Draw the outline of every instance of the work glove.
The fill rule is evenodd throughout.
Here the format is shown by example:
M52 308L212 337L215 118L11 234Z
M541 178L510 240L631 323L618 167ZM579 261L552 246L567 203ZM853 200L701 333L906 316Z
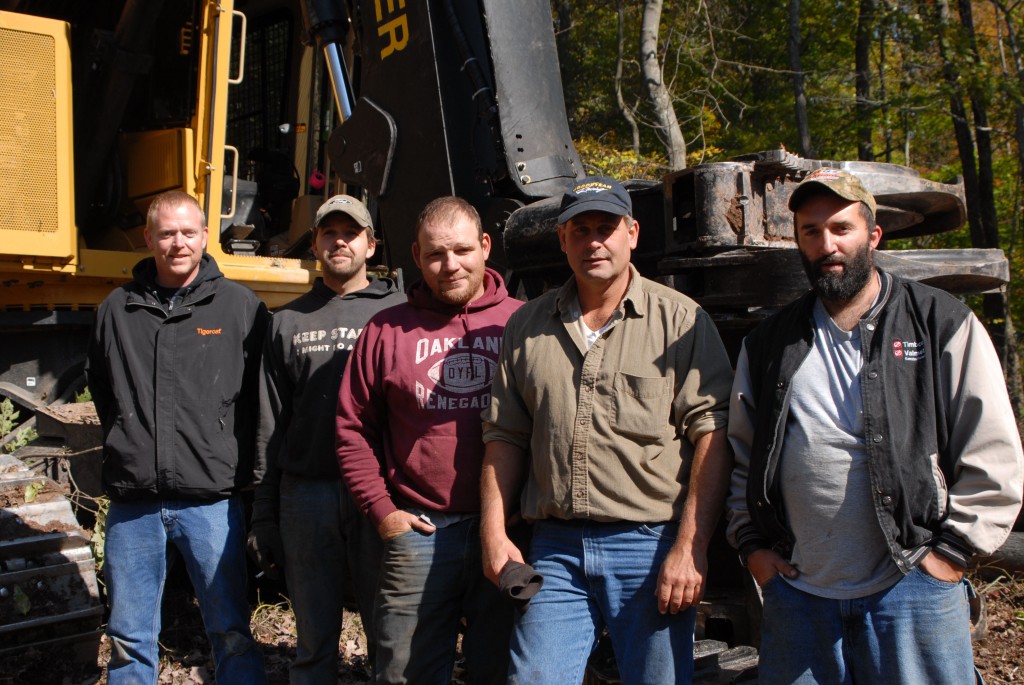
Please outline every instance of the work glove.
M258 501L254 502L252 518L247 544L248 552L250 556L259 566L262 572L272 580L279 580L284 566L285 558L282 539L277 519L275 508L266 504Z
M539 592L544 582L544 578L531 565L509 560L500 571L499 580L499 592L514 604L521 614L527 611L530 599Z

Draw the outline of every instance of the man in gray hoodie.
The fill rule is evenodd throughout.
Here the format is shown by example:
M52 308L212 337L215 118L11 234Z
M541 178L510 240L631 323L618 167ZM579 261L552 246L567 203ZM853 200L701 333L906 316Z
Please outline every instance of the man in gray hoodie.
M257 437L258 458L267 468L255 495L249 546L265 572L274 577L283 569L297 624L297 656L290 668L291 683L336 683L339 633L341 629L344 579L350 573L371 647L373 642L371 613L380 547L374 528L355 507L340 477L335 452L334 420L339 383L351 349L372 314L406 300L390 279L368 277L365 260L373 255L377 244L371 219L363 204L351 196L337 195L320 206L313 228L312 247L323 272L309 292L276 311L264 346L260 392L260 419Z

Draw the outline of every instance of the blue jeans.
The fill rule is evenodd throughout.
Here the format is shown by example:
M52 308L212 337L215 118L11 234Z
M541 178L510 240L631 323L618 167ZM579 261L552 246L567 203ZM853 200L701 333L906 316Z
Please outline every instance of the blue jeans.
M885 684L974 685L975 677L965 583L942 582L916 569L890 588L859 599L839 600L818 597L796 589L778 575L763 587L764 606L759 671L761 684Z
M478 516L449 522L443 513L429 512L429 516L438 527L432 535L426 535L413 530L385 543L375 613L377 632L376 684L416 683L427 685L449 685L451 678L461 617L467 619L462 648L467 670L466 682L471 685L505 683L508 666L508 649L513 607L483 575Z
M678 528L676 524L647 525L632 523L614 524L547 521L535 524L530 556L532 566L545 577L541 591L531 599L527 612L517 617L512 642L512 660L508 683L521 684L582 683L587 662L603 629L607 626L623 684L691 683L693 670L693 636L696 611L692 608L674 615L659 613L655 594L660 567L673 542Z
M107 631L111 641L111 656L108 666L108 684L157 684L159 667L157 642L160 631L160 610L167 570L167 543L173 543L182 555L195 591L214 656L216 681L220 685L245 685L266 683L262 654L249 629L250 614L246 596L245 527L242 503L238 497L212 502L173 500L137 502L111 502L106 521L104 572L111 608Z
M380 557L381 543L374 525L358 511L342 481L301 478L286 473L282 475L279 494L279 522L285 555L284 566L286 582L297 625L297 655L290 667L290 681L292 685L316 683L335 685L337 681L338 646L342 623L345 577L352 580L367 639L371 664L374 652L372 612Z

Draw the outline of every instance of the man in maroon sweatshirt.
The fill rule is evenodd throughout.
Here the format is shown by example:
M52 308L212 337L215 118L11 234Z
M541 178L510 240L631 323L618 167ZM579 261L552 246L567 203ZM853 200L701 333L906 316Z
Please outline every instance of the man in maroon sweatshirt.
M413 254L423 278L408 289L408 301L376 314L365 327L351 355L339 391L336 444L340 470L358 506L376 526L385 546L375 610L377 642L376 683L450 683L460 622L464 616L467 623L462 645L470 683L505 683L508 661L508 644L513 609L482 574L479 536L480 478L483 450L480 412L488 406L504 325L521 303L510 297L499 275L484 265L491 247L475 208L457 197L441 197L427 205L418 218Z

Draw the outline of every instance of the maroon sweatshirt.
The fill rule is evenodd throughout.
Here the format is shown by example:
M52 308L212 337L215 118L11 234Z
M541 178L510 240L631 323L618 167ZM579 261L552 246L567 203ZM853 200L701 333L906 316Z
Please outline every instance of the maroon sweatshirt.
M340 471L356 503L376 525L396 509L410 506L451 513L479 512L479 484L483 454L481 411L489 405L491 384L496 369L504 325L522 302L510 297L499 274L487 268L483 296L460 309L436 300L422 280L409 289L407 302L379 312L367 323L350 357L340 385L336 425L336 447Z

